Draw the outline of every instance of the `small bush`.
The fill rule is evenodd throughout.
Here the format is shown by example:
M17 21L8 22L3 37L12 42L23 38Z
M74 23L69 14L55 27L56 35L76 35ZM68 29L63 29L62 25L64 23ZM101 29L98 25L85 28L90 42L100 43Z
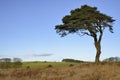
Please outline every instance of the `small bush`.
M30 69L30 66L25 67L28 69Z
M69 67L73 67L74 65L75 64L70 64Z
M50 63L47 67L49 67L47 68L53 67Z

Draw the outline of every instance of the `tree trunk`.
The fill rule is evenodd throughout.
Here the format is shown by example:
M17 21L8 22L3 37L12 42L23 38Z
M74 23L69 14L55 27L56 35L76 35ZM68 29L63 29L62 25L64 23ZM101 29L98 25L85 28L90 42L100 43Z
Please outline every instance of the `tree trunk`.
M95 42L96 53L95 62L98 63L99 63L100 59L99 61L101 52L101 46L99 41L97 42Z

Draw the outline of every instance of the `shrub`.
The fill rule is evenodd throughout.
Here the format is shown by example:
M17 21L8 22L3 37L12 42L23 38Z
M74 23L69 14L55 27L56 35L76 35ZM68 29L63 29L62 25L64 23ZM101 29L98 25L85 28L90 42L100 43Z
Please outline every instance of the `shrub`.
M29 66L25 67L28 69L31 67Z
M53 67L50 63L47 67L49 67L47 68Z
M73 67L75 65L71 64L70 63L69 67Z

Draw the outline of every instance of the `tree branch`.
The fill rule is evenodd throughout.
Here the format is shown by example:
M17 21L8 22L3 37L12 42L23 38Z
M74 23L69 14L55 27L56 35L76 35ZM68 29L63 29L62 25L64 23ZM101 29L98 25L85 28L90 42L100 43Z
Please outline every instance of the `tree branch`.
M100 30L99 40L97 41L101 42L102 37L103 33L103 30L101 26L100 25L100 29L99 32Z

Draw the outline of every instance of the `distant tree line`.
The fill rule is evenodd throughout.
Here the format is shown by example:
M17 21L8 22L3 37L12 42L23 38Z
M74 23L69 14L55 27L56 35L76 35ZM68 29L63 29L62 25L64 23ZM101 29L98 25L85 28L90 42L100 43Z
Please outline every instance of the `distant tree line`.
M62 62L76 62L77 63L84 62L84 61L72 59L63 59Z
M22 67L22 59L18 58L12 58L14 59L8 58L1 58L0 61L0 67L1 69L14 68L18 68Z
M120 62L120 57L110 57L103 60L105 62Z

